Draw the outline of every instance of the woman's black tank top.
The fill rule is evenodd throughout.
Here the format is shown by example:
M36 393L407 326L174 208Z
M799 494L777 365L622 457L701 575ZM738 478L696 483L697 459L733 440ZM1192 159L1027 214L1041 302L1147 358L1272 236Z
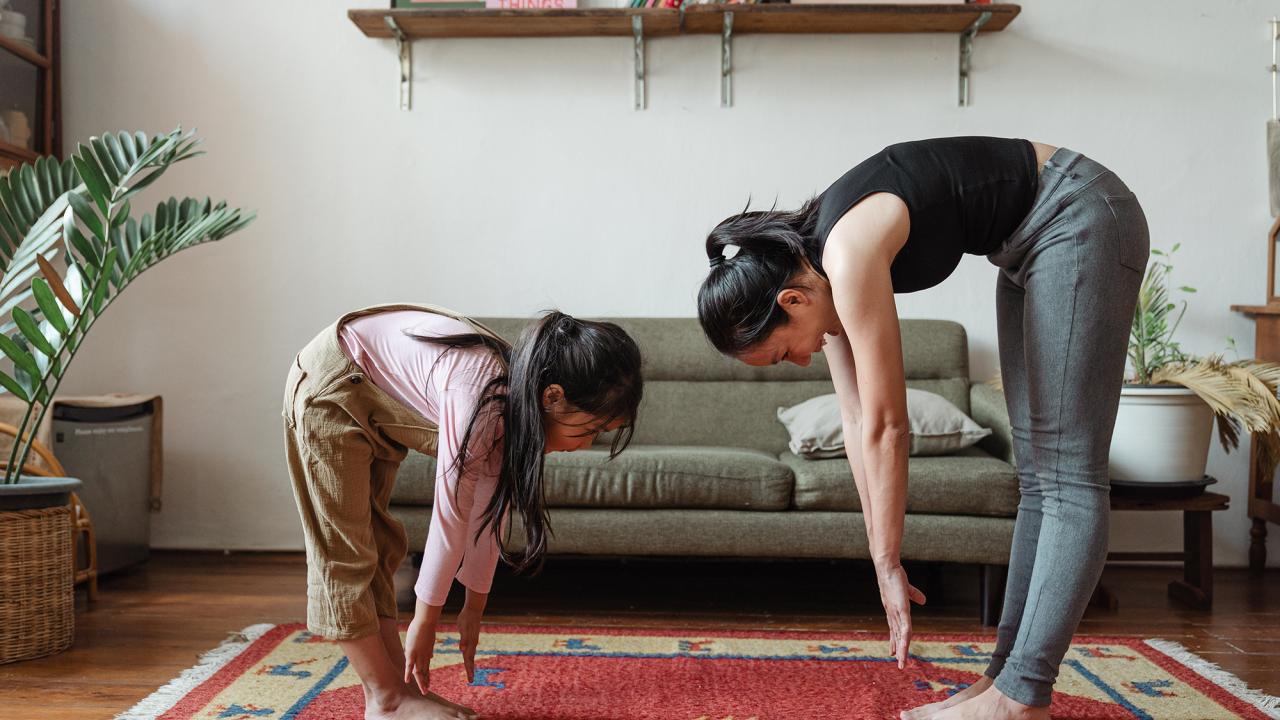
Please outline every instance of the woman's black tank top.
M816 230L816 258L819 262L831 229L846 212L869 194L886 191L902 199L910 214L909 236L890 267L894 293L909 293L931 287L945 280L955 269L964 253L983 255L993 252L1013 233L1031 209L1038 187L1037 162L1033 145L1027 140L980 137L955 137L892 144L847 172L821 195Z

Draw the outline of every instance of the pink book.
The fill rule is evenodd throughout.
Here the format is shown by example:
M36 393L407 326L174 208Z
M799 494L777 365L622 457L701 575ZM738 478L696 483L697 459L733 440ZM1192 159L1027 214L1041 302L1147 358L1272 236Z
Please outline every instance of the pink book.
M577 7L577 0L485 0L485 7L492 9L572 9Z

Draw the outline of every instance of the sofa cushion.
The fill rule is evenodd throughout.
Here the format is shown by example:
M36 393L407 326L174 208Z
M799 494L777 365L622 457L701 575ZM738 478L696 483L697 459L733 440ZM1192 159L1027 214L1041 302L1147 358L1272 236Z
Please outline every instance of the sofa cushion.
M1019 497L1016 472L1013 466L977 448L970 448L954 455L931 457L912 457L909 462L907 513L1015 517ZM794 508L801 510L861 511L860 501L846 458L808 460L787 452L780 457L795 472Z
M909 387L906 392L908 416L911 428L909 456L949 455L971 446L993 433L990 429L983 428L940 395ZM810 459L845 457L845 443L842 415L838 396L833 393L815 397L793 406L778 408L777 417L792 436L788 447L792 453Z
M681 509L787 510L791 503L793 481L792 470L766 452L737 448L633 445L611 462L606 451L598 449L552 454L547 459L547 499L550 507L583 507L643 509ZM402 466L391 498L394 505L430 505L432 501L435 460L413 452Z
M633 445L611 462L605 450L589 450L552 455L548 459L548 501L552 507L612 507L633 509L686 508L755 510L785 510L790 506L793 483L791 469L763 451L718 447Z
M646 378L643 399L636 428L635 442L647 445L671 445L744 447L768 451L776 455L787 450L790 439L785 427L777 421L777 407L791 406L834 391L830 379L818 381L654 381ZM942 396L962 411L968 408L969 382L967 378L946 378L933 380L908 380L908 387L929 391ZM600 443L607 443L610 438L602 433Z
M433 501L436 459L415 451L409 451L407 456L400 466L392 492L391 505L410 505L431 506Z

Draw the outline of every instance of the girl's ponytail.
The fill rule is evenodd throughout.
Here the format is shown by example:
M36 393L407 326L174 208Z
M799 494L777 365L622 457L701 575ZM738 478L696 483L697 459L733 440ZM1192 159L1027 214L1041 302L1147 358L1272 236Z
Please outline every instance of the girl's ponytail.
M621 452L630 441L643 388L640 351L632 338L616 324L577 319L553 310L525 328L516 343L506 351L507 373L488 383L464 437L459 458L465 458L474 427L486 408L495 403L501 411L502 462L496 490L485 509L477 536L484 531L501 532L501 522L510 515L518 517L524 530L525 548L521 554L503 550L503 559L519 571L541 567L551 529L544 482L546 437L545 412L541 402L544 390L555 383L563 388L565 401L574 409L595 417L602 429L620 419L624 422L614 433L610 458Z

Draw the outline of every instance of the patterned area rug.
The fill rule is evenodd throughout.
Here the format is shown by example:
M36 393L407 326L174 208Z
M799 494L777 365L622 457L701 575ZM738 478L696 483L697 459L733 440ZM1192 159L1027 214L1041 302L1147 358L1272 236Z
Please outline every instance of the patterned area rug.
M913 659L903 672L887 657L885 637L867 633L711 632L513 627L491 626L482 637L475 680L467 685L455 635L441 632L431 675L433 691L472 707L488 720L599 720L603 719L740 720L896 717L896 711L946 697L979 677L993 647L989 637L922 636L913 641ZM209 653L195 666L117 720L332 720L362 717L362 695L357 678L336 644L308 634L302 625L253 626ZM1249 691L1236 679L1170 642L1129 638L1080 637L1065 659L1054 700L1054 718L1077 719L1137 718L1157 720L1279 717L1280 699Z

